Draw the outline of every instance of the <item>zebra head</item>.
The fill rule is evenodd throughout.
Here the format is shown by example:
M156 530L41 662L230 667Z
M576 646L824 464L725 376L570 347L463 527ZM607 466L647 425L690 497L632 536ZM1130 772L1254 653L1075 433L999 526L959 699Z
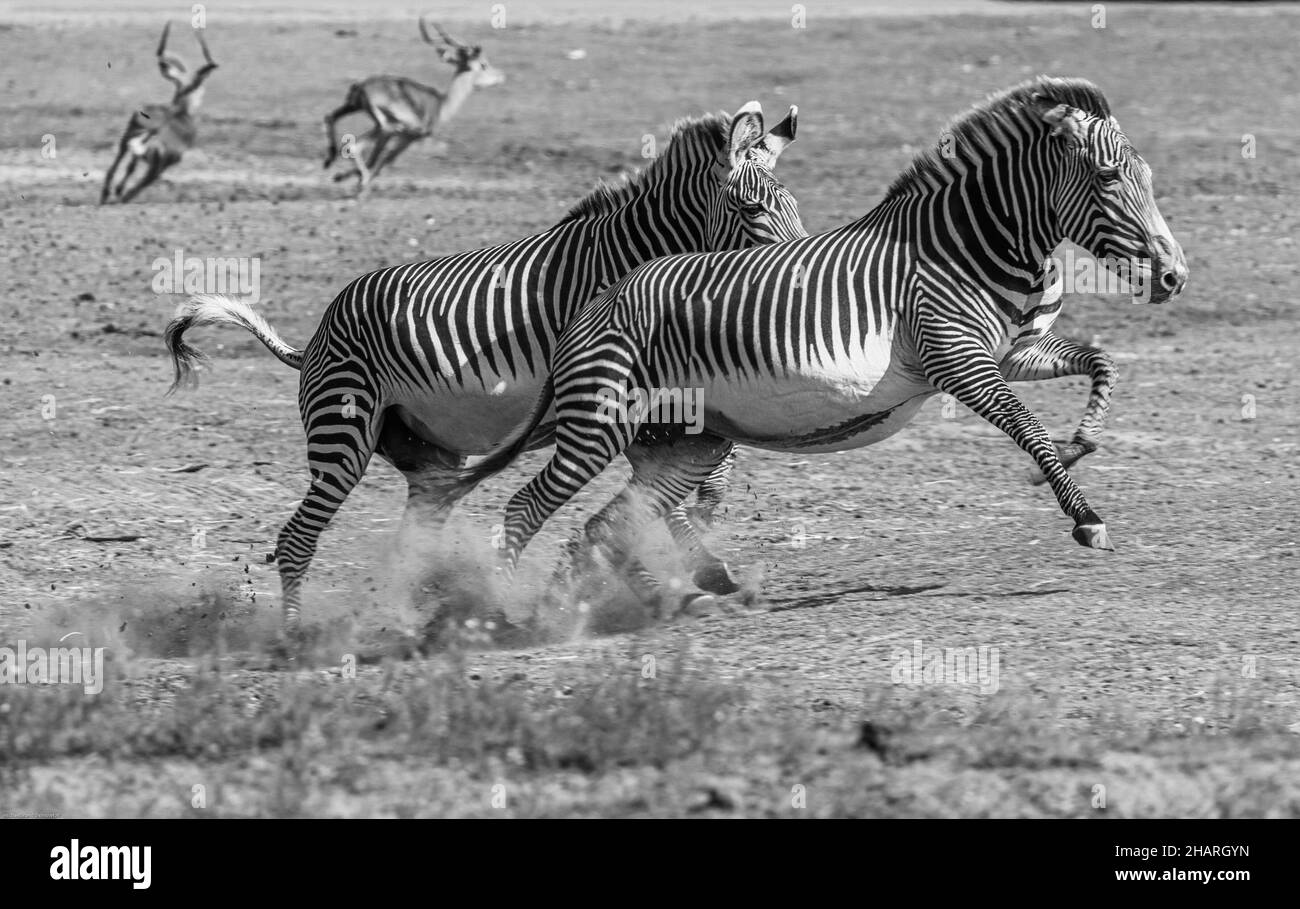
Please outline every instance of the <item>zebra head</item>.
M795 198L775 176L773 171L780 154L795 139L797 127L797 107L791 106L785 118L766 134L761 106L756 100L742 106L732 121L726 150L725 173L720 191L709 206L706 228L709 249L730 250L800 238L808 236L801 222Z
M1036 98L1039 116L1050 127L1049 142L1064 142L1064 165L1058 169L1054 192L1059 226L1065 238L1083 247L1127 280L1135 297L1161 304L1180 292L1187 281L1188 269L1182 248L1172 234L1154 199L1151 168L1137 153L1112 115L1101 116L1040 96Z

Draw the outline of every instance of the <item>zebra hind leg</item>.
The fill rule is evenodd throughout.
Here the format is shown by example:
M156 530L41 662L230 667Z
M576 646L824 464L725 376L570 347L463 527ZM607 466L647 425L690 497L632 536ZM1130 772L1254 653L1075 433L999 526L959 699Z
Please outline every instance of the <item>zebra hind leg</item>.
M441 532L459 500L472 491L472 487L460 486L455 483L459 471L468 459L418 437L391 408L385 417L377 452L402 472L408 482L408 494L397 545L400 561L420 560L416 549L424 539L423 534ZM421 639L427 642L436 642L442 639L448 626L470 617L472 606L464 596L453 596L441 603L422 630ZM494 604L486 621L506 633L518 631L499 606ZM411 575L415 585L423 586L421 575ZM439 593L445 593L440 583L433 583Z
M633 474L625 488L586 524L584 546L598 550L623 579L636 596L659 616L669 605L679 609L699 599L703 594L688 592L676 603L670 603L677 593L665 591L663 586L635 555L635 546L645 525L662 516L676 532L674 538L698 564L706 556L722 564L699 543L698 535L681 508L682 501L708 478L726 458L732 447L730 442L713 436L682 436L672 444L635 443L624 452L633 466ZM673 515L680 516L680 522L671 521Z
M700 528L708 528L712 526L716 510L729 489L738 451L734 444L729 444L725 455L696 490L696 505L689 507L680 505L666 516L665 520L679 548L686 553L693 570L693 581L700 589L710 593L725 595L740 591L740 585L733 579L725 562L707 549L700 538Z
M320 535L364 474L376 444L376 433L371 420L359 412L347 417L341 416L337 407L327 403L332 396L326 395L315 398L322 402L322 412L305 416L308 446L308 463L312 477L308 492L279 534L274 555L281 578L285 632L294 638L301 635L301 589L309 566L315 554Z
M408 496L403 517L403 533L414 527L441 529L457 501L471 490L456 489L451 482L468 459L427 441L414 433L391 407L386 413L380 431L376 452L403 473L408 483Z
M734 443L723 458L696 490L696 505L690 506L680 503L663 516L665 525L691 571L694 584L701 590L718 595L728 595L740 591L740 585L732 576L726 563L709 549L702 540L701 530L712 526L714 513L730 486L730 476L735 465L736 451ZM632 557L627 570L644 578L654 577L637 558Z

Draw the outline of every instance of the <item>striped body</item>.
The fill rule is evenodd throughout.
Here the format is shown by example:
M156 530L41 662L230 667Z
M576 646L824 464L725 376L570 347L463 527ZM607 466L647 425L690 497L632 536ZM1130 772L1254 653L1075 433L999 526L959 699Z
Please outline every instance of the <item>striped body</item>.
M675 505L735 442L781 451L830 452L870 445L902 429L931 394L948 393L1002 430L1034 458L1084 546L1110 548L1106 529L1064 468L1094 446L1115 376L1108 356L1051 334L1064 291L1047 259L1065 240L1132 266L1133 287L1155 283L1150 300L1161 303L1181 290L1187 274L1185 260L1152 199L1149 169L1125 139L1099 90L1084 81L1042 78L995 97L951 126L950 154L925 153L895 182L883 202L860 220L822 235L740 251L669 257L643 265L601 295L566 327L553 361L556 453L537 477L511 499L506 512L504 559L509 570L540 524L620 452L633 461L635 494L595 523L603 529L591 543L623 552L633 545L632 529ZM1081 372L1095 378L1089 413L1072 443L1055 445L1007 383ZM635 419L612 419L602 403L626 388L699 390L704 403L704 433L697 435ZM518 436L484 462L494 468L520 448ZM534 406L533 423L551 406L544 399Z
M905 324L908 295L925 283L926 266L910 258L907 245L893 239L916 213L915 206L897 204L880 217L819 236L737 254L721 253L677 257L633 274L571 323L557 363L557 396L595 393L578 378L604 348L623 349L630 335L645 366L631 381L639 387L700 388L705 405L705 429L744 444L773 450L838 451L871 444L899 431L936 389L925 375L913 336ZM983 294L989 353L1001 362L1014 349L1032 347L1051 326L1060 310L1060 284L1050 293L1020 293L1016 287ZM627 383L622 368L593 369L591 382ZM638 310L632 326L620 318L624 309Z
M329 425L349 393L369 411L395 407L398 419L425 442L460 455L484 455L525 420L546 376L557 333L580 303L596 292L604 274L587 253L601 243L595 223L581 219L517 242L447 258L403 265L367 274L352 283L333 301L305 352L300 398L302 411Z
M583 304L619 277L645 261L687 249L748 245L804 235L793 198L775 181L759 153L737 163L725 181L718 180L725 120L713 118L680 128L664 160L640 178L640 186L599 192L549 231L511 243L434 260L391 267L356 278L331 304L304 354L299 400L310 441L315 426L351 433L347 450L338 450L333 439L320 446L320 459L354 458L371 449L381 428L372 415L392 417L420 442L457 457L486 454L525 422L545 380L557 335ZM339 424L338 416L349 406L358 419ZM380 440L379 452L393 460L397 454Z
M468 456L487 453L522 426L547 377L557 335L584 303L636 266L654 257L693 250L735 247L805 236L793 197L772 177L771 164L794 135L795 110L766 136L756 104L729 118L713 116L680 124L665 154L623 187L598 189L550 231L500 246L382 269L354 280L331 303L310 343L300 352L288 347L249 307L221 298L198 298L183 307L166 335L182 382L196 353L180 339L191 325L231 321L255 332L282 361L301 369L299 404L306 433L312 481L307 495L280 535L276 552L284 588L286 623L297 625L301 582L321 533L377 452L404 473L409 483L408 518L439 524L474 484L461 482L459 472ZM708 564L719 561L701 547L683 510L668 519L678 542ZM547 445L549 434L544 427L529 436L530 446Z

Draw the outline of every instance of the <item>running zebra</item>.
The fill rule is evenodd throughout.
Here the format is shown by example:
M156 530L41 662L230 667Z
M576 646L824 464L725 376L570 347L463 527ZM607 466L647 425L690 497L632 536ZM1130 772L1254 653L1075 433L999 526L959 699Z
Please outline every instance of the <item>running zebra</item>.
M1082 546L1112 549L1105 527L1065 468L1094 445L1115 376L1109 358L1048 333L1061 308L1062 283L1045 281L1052 253L1067 239L1102 259L1128 265L1133 289L1160 304L1182 290L1188 274L1183 253L1154 203L1150 169L1126 139L1101 92L1087 81L1042 77L996 95L952 123L939 150L920 154L872 211L853 223L821 235L749 250L676 256L643 265L606 291L571 322L557 345L550 385L514 441L463 474L469 483L510 461L545 413L557 412L556 451L540 473L508 502L502 554L507 575L542 523L621 452L635 468L627 489L587 524L585 545L624 565L645 522L676 507L739 443L776 451L831 452L867 446L898 432L934 393L948 393L1010 436L1039 465ZM1042 425L1007 384L1082 371L1094 373L1094 394L1075 442L1055 446ZM704 402L703 432L691 435L680 426L612 418L610 405L629 390L699 389Z
M320 535L377 452L404 473L409 485L405 520L439 525L473 485L458 482L468 455L489 453L517 431L541 390L559 331L587 301L641 263L660 256L691 251L736 248L805 236L793 195L772 174L777 158L796 136L797 108L766 134L760 105L751 101L732 118L721 114L679 122L664 153L642 172L617 187L598 187L551 230L509 244L380 270L357 278L334 299L305 350L292 349L246 302L218 296L198 296L181 305L165 336L177 372L172 390L190 381L199 353L183 339L189 328L214 324L236 324L255 334L282 362L301 371L299 405L307 437L311 482L306 496L279 535L275 556L281 576L286 629L298 629L303 580ZM702 546L684 509L669 514L669 528L697 566L697 582L722 564ZM534 425L530 447L550 445L550 430Z

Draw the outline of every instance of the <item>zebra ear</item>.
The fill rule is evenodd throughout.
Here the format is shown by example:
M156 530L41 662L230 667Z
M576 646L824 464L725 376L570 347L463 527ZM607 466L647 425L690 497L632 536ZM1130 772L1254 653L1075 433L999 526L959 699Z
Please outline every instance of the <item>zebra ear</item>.
M733 167L739 165L746 157L753 146L763 138L764 124L761 106L758 101L750 101L738 111L733 119L729 143L729 160Z
M1078 143L1081 138L1081 120L1079 111L1064 103L1052 105L1048 102L1040 102L1039 114L1043 121L1052 127L1050 135L1054 137L1063 137L1072 144Z
M770 156L769 166L773 165L787 146L796 139L798 110L797 106L792 105L784 119L775 126L763 139L761 143L762 147L766 149Z

